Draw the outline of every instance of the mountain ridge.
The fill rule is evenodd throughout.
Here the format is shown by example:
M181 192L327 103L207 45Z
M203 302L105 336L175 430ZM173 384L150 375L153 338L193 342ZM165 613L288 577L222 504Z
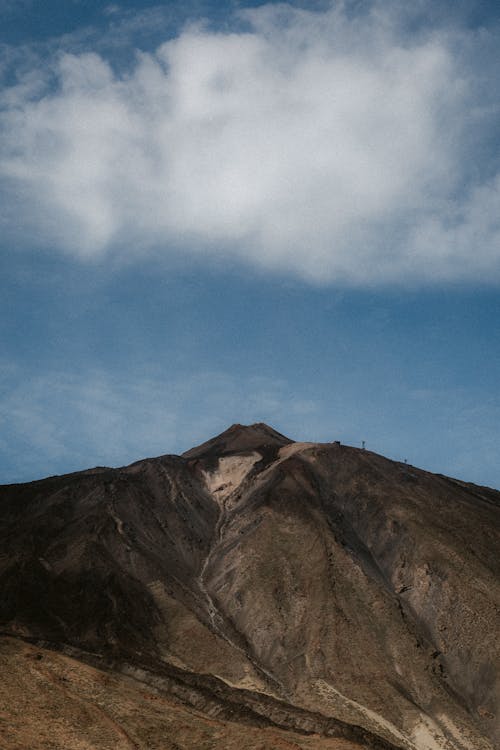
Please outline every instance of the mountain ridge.
M151 685L170 669L166 694L183 693L184 705L200 705L211 694L211 710L226 717L257 708L263 722L286 713L283 731L302 731L304 720L321 748L330 731L357 747L401 748L405 750L491 750L500 735L496 718L499 702L497 629L499 592L500 492L436 475L341 443L299 443L261 423L237 425L179 456L169 455L139 461L118 469L102 468L0 488L0 589L0 630L8 636L73 653L90 664L92 652L102 666L118 674L140 674Z

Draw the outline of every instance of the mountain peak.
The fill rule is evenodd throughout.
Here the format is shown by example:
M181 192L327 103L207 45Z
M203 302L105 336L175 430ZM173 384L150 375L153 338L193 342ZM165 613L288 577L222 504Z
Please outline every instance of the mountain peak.
M185 458L197 458L210 455L222 455L248 451L267 446L283 446L295 442L263 422L246 425L236 423L215 437L183 453Z

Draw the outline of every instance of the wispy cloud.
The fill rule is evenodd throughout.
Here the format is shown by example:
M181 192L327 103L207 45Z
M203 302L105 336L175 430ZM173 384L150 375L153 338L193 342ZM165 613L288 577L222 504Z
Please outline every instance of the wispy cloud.
M394 389L386 401L398 402L398 413L366 396L334 384L330 393L320 392L314 396L283 378L244 376L214 370L165 378L158 372L118 374L92 367L81 372L56 371L25 375L16 363L4 363L0 368L0 483L29 480L97 465L123 465L143 457L181 452L225 429L235 421L246 423L265 421L294 439L320 441L341 440L357 446L366 438L367 447L397 460L408 459L410 463L469 481L499 486L496 438L500 407L499 399L491 398L486 402L477 394L458 389L438 390Z
M397 13L374 4L369 11L353 16L340 4L317 13L277 4L240 13L237 31L217 32L193 24L151 53L138 53L128 74L117 75L101 53L62 54L48 74L46 88L40 91L40 75L33 73L4 94L0 164L4 194L3 226L16 243L33 242L84 258L157 256L230 260L315 281L355 284L444 282L458 280L492 282L500 279L500 171L484 154L493 134L491 92L497 88L494 78L479 80L472 53L492 49L491 34L422 29L409 34Z
M285 423L298 429L305 414L314 414L318 406L313 402L298 398L291 403L288 385L285 381L259 377L238 378L216 371L164 379L157 373L119 376L94 368L80 374L59 371L27 376L20 381L21 372L18 366L3 364L0 372L0 483L26 480L96 465L122 465L142 457L180 452L224 429L237 419L249 423L266 419L279 426Z

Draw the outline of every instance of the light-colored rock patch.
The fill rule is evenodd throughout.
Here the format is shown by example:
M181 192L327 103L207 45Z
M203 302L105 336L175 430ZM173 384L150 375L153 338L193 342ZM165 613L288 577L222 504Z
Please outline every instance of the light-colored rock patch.
M251 470L255 463L261 459L261 455L255 452L248 454L220 457L216 471L210 472L204 472L204 477L208 490L218 502L222 502L238 488Z
M411 748L415 747L420 750L420 746L409 742L407 737L393 724L380 715L363 705L349 698L338 691L329 683L322 679L314 680L314 686L323 697L330 697L335 702L339 700L343 703L354 709L357 714L368 719L368 726L385 730L384 734L388 734L394 741L402 741L406 747Z
M306 449L313 447L317 445L317 443L309 442L296 442L286 445L279 450L279 459L285 459L289 457Z
M455 750L454 746L444 737L436 724L428 717L422 716L421 720L414 726L412 733L412 739L415 745L418 750Z

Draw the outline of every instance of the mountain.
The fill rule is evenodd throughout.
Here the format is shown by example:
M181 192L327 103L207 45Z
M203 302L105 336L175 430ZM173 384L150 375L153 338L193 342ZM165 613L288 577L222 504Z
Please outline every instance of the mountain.
M34 482L0 487L0 746L5 750L137 748L143 750L230 748L257 750L296 748L324 750L492 750L500 744L499 708L500 493L389 460L372 452L334 443L296 443L264 424L236 425L182 456L166 455L116 469L102 467Z

